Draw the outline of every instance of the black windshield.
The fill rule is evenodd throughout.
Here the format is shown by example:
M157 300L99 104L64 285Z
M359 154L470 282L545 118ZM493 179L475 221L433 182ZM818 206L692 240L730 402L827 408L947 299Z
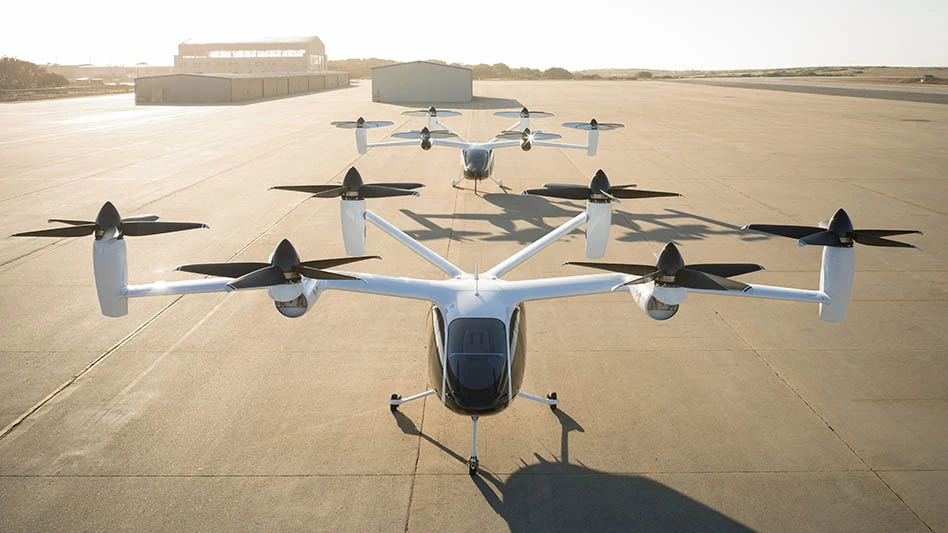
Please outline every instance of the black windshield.
M449 324L447 354L448 386L456 402L462 407L468 409L487 409L495 406L507 392L506 387L507 351L505 326L500 320L480 318L463 318L455 320Z
M467 149L462 151L465 169L469 172L486 172L489 162L488 151L483 149Z

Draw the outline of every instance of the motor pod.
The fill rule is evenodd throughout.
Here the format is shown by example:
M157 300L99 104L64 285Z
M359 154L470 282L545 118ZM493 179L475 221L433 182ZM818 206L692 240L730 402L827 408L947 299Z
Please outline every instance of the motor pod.
M345 249L348 256L358 256L365 255L366 241L365 200L346 200L340 202L341 210L341 222Z
M126 315L128 311L128 299L121 296L121 292L128 284L128 276L126 240L118 238L102 239L93 241L93 263L96 288L102 314L109 317L121 317Z
M308 279L300 284L294 284L297 293L300 293L294 297L284 300L282 300L291 294L284 294L288 285L270 287L269 290L270 297L274 300L275 307L279 313L288 318L298 318L302 316L313 307L321 294L322 290L320 286L319 280Z
M531 150L532 148L532 143L528 140L523 140L521 144L521 149L526 152Z
M431 149L432 145L429 139L423 139L420 145L422 149L426 151Z
M625 286L638 306L652 319L661 321L670 319L678 312L679 306L686 295L686 291L680 288L662 287L656 287L654 283L626 285ZM665 303L671 301L676 303ZM667 301L660 300L660 297Z
M821 271L820 290L830 297L830 303L820 303L820 319L827 322L839 322L844 319L850 299L853 285L855 265L854 248L850 247L839 247L825 246L823 250Z
M605 202L596 202L588 201L586 210L587 214L586 230L585 253L586 257L592 259L599 259L604 256L609 239L609 234L611 225L612 207L611 203Z

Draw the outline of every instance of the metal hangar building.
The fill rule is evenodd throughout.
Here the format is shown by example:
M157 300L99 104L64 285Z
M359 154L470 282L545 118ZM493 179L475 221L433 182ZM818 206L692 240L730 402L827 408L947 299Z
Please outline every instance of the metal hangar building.
M393 103L419 103L424 104L447 103L470 103L473 96L473 74L470 68L447 65L425 61L415 61L372 68L372 100L376 102Z

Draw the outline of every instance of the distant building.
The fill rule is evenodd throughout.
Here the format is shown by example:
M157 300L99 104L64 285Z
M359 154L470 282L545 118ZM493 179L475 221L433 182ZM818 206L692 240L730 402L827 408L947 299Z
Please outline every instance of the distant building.
M61 75L71 82L83 79L100 79L119 82L132 80L138 77L147 76L165 75L172 73L172 66L155 66L144 64L132 66L99 66L86 64L80 65L70 65L50 64L45 66L47 72Z
M231 73L197 74L174 74L158 76L140 77L135 80L135 100L137 105L152 105L203 104L208 105L245 103L257 100L291 96L348 86L349 82L348 73L324 71L317 72L237 74Z
M443 103L470 103L473 95L473 74L472 69L424 61L416 61L372 68L372 100L377 102L430 104Z
M327 59L324 43L317 37L311 37L270 39L257 41L223 42L206 42L191 40L180 43L178 47L178 54L174 59L175 73L252 73L275 72L322 72L327 70Z

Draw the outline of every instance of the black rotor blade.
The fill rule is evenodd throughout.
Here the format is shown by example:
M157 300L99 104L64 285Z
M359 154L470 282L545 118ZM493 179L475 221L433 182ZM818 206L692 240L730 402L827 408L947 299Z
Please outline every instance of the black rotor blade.
M608 192L614 196L621 199L652 198L650 197L665 197L682 196L678 193L672 192L652 191L633 189L618 189L615 187L611 187Z
M624 185L613 185L612 184L611 189L624 189L633 188L637 186L636 184L626 184Z
M578 186L573 184L551 183L545 183L541 186L548 189L555 188L561 188L576 187Z
M873 246L892 247L899 247L918 248L914 245L882 238L877 236L864 234L861 230L860 232L853 232L850 234L855 242L865 245Z
M758 264L726 263L728 264L691 264L687 265L687 269L726 278L746 274L752 272L764 270L764 267Z
M83 225L94 224L94 221L75 220L67 219L48 219L48 223L62 223L72 225Z
M816 233L824 231L824 228L807 226L783 225L759 224L748 224L741 229L746 230L751 230L781 236L797 239Z
M579 200L588 200L592 194L589 187L572 185L562 187L538 189L526 189L522 194L534 195Z
M922 232L917 230L891 230L869 229L861 229L853 231L853 235L857 234L878 237L901 235L908 234L922 234Z
M217 263L195 264L182 265L176 268L177 271L189 272L219 277L238 278L254 271L270 266L270 263L258 262L232 262L230 263Z
M360 191L360 195L364 198L379 198L401 196L418 196L418 193L414 191L398 188L378 185L364 185Z
M90 235L94 233L96 228L95 224L88 224L84 225L80 225L24 232L14 234L10 237L76 237Z
M290 185L288 186L274 186L269 188L272 190L283 190L301 192L312 194L317 194L340 188L339 185Z
M577 262L569 261L564 264L586 267L639 276L643 276L650 275L656 272L656 267L652 265L624 264L617 263Z
M336 273L313 268L310 268L300 265L294 269L302 275L312 279L335 280L358 280L361 278Z
M322 191L323 192L313 193L312 197L323 198L330 198L342 196L346 192L347 188L340 186L334 186L333 188Z
M268 266L264 268L251 272L232 281L226 285L234 289L242 289L268 287L270 286L284 284L287 280L282 269L277 266Z
M127 236L143 236L160 234L202 228L209 228L206 224L201 223L181 222L163 222L131 221L123 223L123 233Z
M457 135L447 130L430 130L429 133L430 138L438 139L449 138L455 138Z
M838 247L842 245L840 238L835 232L825 231L820 231L820 232L805 236L799 239L799 242L807 245L820 246L831 246Z
M126 222L134 222L138 221L151 222L159 220L160 216L153 214L142 214L128 217L124 217L121 219L123 223Z
M625 286L638 284L642 284L654 281L657 278L663 274L664 271L658 270L648 274L640 277L634 280L629 281L624 283L618 286Z
M308 268L321 270L360 261L372 259L381 259L381 256L357 256L355 257L350 257L326 259L301 262L299 266Z
M713 290L723 290L742 291L748 288L746 284L711 274L701 272L687 268L682 268L676 273L674 284L681 287L696 289Z
M409 190L414 189L421 188L425 186L424 184L416 182L387 182L383 183L375 183L367 184L372 186L387 187L392 188Z

